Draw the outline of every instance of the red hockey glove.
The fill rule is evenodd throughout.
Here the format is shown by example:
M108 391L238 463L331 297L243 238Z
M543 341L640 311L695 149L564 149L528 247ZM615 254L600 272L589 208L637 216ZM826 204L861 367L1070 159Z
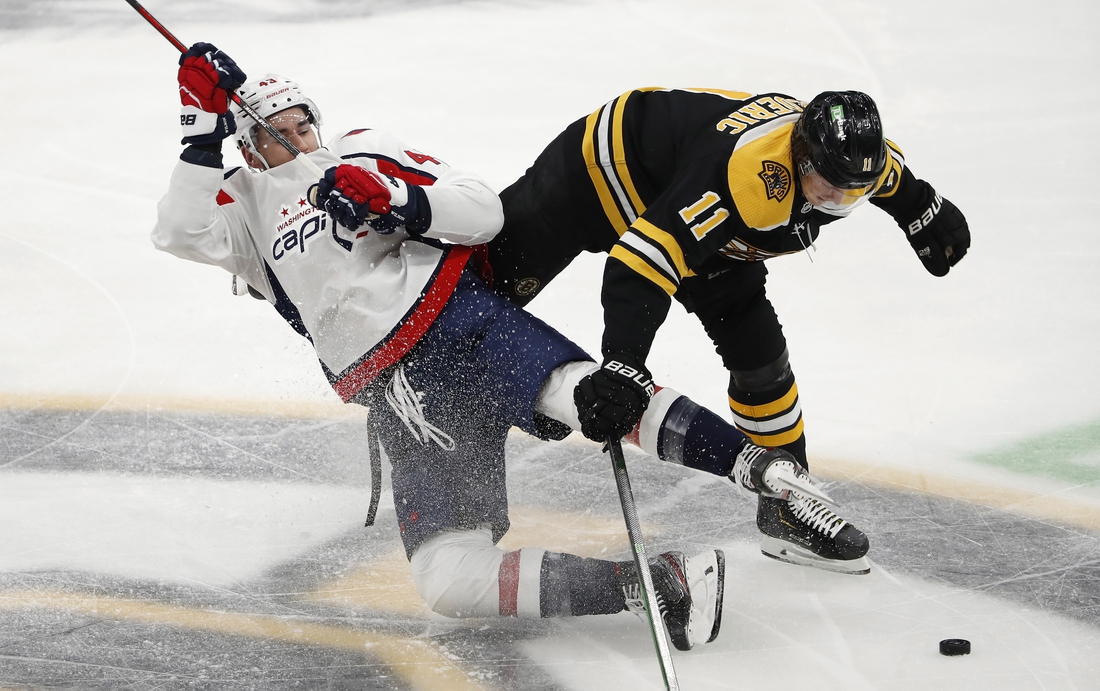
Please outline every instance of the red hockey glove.
M606 357L600 369L582 379L574 390L574 402L578 410L582 434L591 441L605 442L610 435L619 439L631 432L638 423L648 406L654 392L653 377L641 362L628 353L613 353Z
M372 172L347 163L327 169L324 177L309 189L308 198L312 205L327 212L338 222L350 230L356 230L366 221L391 212L391 193L384 177Z
M181 103L181 125L183 129L183 144L210 144L219 142L236 131L233 115L228 110L228 92L237 88L246 81L247 77L231 58L211 44L197 43L180 56L178 78Z

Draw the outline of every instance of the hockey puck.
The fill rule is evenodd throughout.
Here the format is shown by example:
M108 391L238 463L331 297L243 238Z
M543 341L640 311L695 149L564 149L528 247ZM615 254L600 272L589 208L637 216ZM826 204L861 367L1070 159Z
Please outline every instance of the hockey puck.
M950 656L957 656L970 654L971 650L971 645L970 641L963 639L944 639L939 642L939 651L941 655Z

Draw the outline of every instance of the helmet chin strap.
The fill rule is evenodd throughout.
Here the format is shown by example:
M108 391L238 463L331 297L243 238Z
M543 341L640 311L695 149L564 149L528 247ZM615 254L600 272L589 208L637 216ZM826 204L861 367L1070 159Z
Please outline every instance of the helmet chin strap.
M246 140L250 143L241 147L242 152L247 151L250 155L253 161L260 163L262 167L258 167L254 165L246 159L250 169L262 172L273 169L263 156L256 141L256 134L254 130L249 132ZM310 126L312 128L319 143L322 141L319 126L312 122L312 115ZM322 148L319 144L318 148Z
M249 143L240 145L242 155L250 169L262 172L270 169L270 166L264 157L260 153L251 132L247 138ZM258 162L260 166L254 165Z

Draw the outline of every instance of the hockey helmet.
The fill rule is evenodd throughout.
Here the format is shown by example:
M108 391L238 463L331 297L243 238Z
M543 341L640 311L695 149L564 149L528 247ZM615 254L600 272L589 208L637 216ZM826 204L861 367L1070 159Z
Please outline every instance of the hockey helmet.
M809 102L795 126L793 149L801 173L816 171L829 184L842 189L859 189L872 185L883 173L886 163L886 146L877 106L869 95L857 91L827 91L818 95Z
M243 101L265 120L279 112L295 106L303 106L311 125L316 129L320 141L320 127L323 123L321 113L312 100L305 96L300 86L295 82L274 74L267 74L261 79L247 82L236 91ZM236 142L238 147L248 150L267 166L257 146L256 131L259 125L234 102L231 107L237 125Z

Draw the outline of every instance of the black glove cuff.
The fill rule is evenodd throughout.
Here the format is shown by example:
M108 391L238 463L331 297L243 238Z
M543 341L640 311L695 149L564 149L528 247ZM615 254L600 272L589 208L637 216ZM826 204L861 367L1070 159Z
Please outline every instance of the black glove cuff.
M407 220L404 226L407 233L414 237L420 237L430 228L432 220L431 206L426 193L421 186L412 184L407 185L410 200L414 200L416 212L414 218Z
M871 203L887 212L903 230L908 230L909 224L923 213L928 208L935 196L935 192L929 183L917 179L907 167L903 172L894 194L885 198L872 198Z
M223 156L221 150L221 142L220 140L215 143L191 145L184 149L180 156L181 160L191 164L219 169L223 168Z

